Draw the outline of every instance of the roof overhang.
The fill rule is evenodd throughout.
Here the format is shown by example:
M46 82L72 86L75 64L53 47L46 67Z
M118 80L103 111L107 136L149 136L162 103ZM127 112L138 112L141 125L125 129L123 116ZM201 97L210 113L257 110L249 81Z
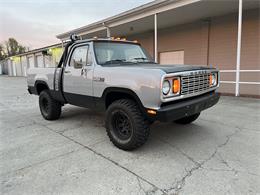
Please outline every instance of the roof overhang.
M62 40L64 40L68 39L70 35L75 33L76 34L80 36L103 30L106 30L106 27L113 27L144 18L151 15L179 7L192 3L202 1L200 0L160 0L156 1L151 2L130 10L114 16L108 18L88 25L57 35L56 37Z
M45 50L51 49L54 48L62 47L62 44L61 43L57 43L57 44L50 45L45 47L39 48L33 50L29 50L29 51L23 53L10 56L7 58L13 57L17 57L29 55L44 51Z
M158 28L165 28L169 26L173 26L181 24L187 23L198 20L204 20L215 16L224 15L229 13L233 13L238 11L238 0L228 0L230 1L221 0L158 0L138 7L122 13L94 23L72 30L68 32L57 35L57 39L58 38L62 40L67 40L71 34L76 34L85 38L90 38L91 36L95 36L106 37L106 29L108 26L111 30L113 36L128 35L135 34L147 31L153 30L154 25L153 23L153 19L154 14L158 14ZM248 9L259 8L259 0L243 0L243 8Z

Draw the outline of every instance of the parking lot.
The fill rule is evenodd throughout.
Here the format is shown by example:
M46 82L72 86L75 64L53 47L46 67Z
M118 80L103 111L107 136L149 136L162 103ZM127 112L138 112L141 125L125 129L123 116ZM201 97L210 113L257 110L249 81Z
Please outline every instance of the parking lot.
M151 126L151 134L147 143L142 147L134 151L128 152L120 150L112 145L105 132L103 115L86 109L67 105L63 107L62 117L56 121L46 121L41 117L38 106L38 97L28 94L25 78L0 76L0 166L1 194L129 194L255 194L260 194L260 100L247 98L222 97L218 105L202 113L199 119L192 124L183 126L172 123L156 123Z

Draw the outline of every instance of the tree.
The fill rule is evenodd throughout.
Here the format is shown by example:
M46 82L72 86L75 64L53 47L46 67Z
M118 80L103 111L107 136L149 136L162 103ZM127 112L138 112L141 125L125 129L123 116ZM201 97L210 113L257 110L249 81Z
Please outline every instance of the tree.
M6 58L7 57L3 44L0 44L0 61Z
M26 51L26 47L23 46L18 43L16 39L12 38L9 38L7 42L6 40L6 43L5 43L8 56L10 56L22 53Z
M5 40L5 44L1 44L0 42L0 60L2 60L9 56L11 56L15 55L20 54L29 50L29 48L27 48L18 43L16 39L12 38L9 38L6 42Z

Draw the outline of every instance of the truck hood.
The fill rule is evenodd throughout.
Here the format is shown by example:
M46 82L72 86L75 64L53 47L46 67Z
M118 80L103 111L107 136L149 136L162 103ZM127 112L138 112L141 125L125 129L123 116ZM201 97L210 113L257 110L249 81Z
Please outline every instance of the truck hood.
M134 65L130 64L132 65L114 65L116 68L116 66L123 67L139 69L144 69L142 70L149 69L157 69L161 70L168 74L169 73L173 73L186 71L199 70L204 70L213 69L205 66L189 65L169 65L151 64L138 64Z

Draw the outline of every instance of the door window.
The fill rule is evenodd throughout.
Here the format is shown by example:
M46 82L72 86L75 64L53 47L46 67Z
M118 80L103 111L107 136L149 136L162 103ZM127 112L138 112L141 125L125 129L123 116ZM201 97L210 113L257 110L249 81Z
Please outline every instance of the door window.
M88 50L87 59L87 65L90 66L91 66L93 61L92 62L92 57L91 52L92 51Z
M88 45L86 45L84 46L76 47L73 52L70 60L70 64L68 64L76 69L81 69L82 67L87 65L88 48Z

